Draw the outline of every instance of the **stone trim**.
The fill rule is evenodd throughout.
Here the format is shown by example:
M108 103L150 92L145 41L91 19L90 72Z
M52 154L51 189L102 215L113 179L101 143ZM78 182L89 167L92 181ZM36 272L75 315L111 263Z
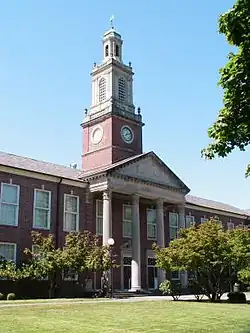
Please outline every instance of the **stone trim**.
M211 208L203 206L198 206L186 203L185 205L185 209L193 209L191 210L201 211L205 213L217 214L226 216L231 217L240 218L244 220L246 220L248 216L243 214L238 214L228 211L218 210Z

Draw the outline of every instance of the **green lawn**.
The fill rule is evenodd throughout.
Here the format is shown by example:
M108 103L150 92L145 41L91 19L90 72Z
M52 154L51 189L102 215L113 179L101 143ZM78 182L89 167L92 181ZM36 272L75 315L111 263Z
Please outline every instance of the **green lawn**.
M53 304L32 306L24 306L0 308L0 316L1 320L0 333L91 333L102 333L134 333L171 332L200 333L207 332L250 333L250 305L215 304L191 302L154 301L142 302L112 302L98 303L99 302L88 304L69 304L57 305Z

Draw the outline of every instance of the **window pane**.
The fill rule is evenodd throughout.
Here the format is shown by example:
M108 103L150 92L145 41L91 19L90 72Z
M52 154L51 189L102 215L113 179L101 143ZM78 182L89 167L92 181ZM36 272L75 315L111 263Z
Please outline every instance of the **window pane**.
M172 277L172 279L176 279L179 280L180 279L180 275L179 271L172 271L171 275Z
M18 199L17 194L18 196L18 187L14 185L3 184L2 191L2 202L17 204Z
M98 217L97 220L97 232L98 234L102 234L103 232L103 218L102 217Z
M35 206L41 208L45 208L49 209L49 200L50 192L48 192L36 190L35 193Z
M170 240L176 239L178 234L178 229L174 228L170 228Z
M69 213L65 213L65 224L64 229L70 231L77 231L77 215L75 214Z
M131 257L124 257L123 260L123 264L129 266L131 265L132 259Z
M156 225L154 224L148 224L147 228L148 232L148 238L152 238L155 239L156 237Z
M192 224L193 226L194 220L194 216L186 216L186 228L189 228Z
M73 196L66 195L65 206L65 210L69 212L75 212L75 214L78 210L77 204L78 202L78 198Z
M34 226L41 228L47 228L49 227L48 224L49 217L48 212L47 210L41 209L36 208L35 211Z
M153 258L148 257L148 266L155 266L156 264L156 260L157 259Z
M4 243L0 244L0 258L4 259L8 261L14 261L15 259L15 245L13 244L2 244Z
M176 227L177 229L178 225L178 214L174 213L171 213L169 214L170 226Z
M156 210L154 209L148 209L147 212L147 222L150 223L156 223Z
M130 206L124 206L123 209L123 215L124 213L123 219L126 220L132 221L132 207Z
M16 219L16 215L18 207L15 205L5 204L1 204L0 213L0 224L9 225L16 225L17 223Z
M126 237L131 237L132 235L132 223L130 222L124 221L123 224L123 236Z
M97 216L103 216L103 202L101 200L97 200Z

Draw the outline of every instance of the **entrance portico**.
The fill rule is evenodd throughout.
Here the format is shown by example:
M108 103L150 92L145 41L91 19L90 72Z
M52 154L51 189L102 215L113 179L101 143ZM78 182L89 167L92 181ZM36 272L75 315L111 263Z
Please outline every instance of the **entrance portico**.
M126 196L132 204L132 222L131 257L131 268L130 291L142 290L142 283L141 274L142 270L141 253L142 248L141 243L142 233L141 226L148 225L141 223L140 212L140 201L146 199L151 201L156 208L156 242L159 247L166 247L165 238L164 205L165 202L184 207L184 199L185 195L188 191L187 187L172 172L154 153L149 153L137 156L121 162L97 174L93 174L88 178L91 192L103 192L103 244L106 245L109 237L115 238L112 232L112 225L121 222L113 220L111 215L112 209L112 195L120 194ZM158 282L158 286L165 278L165 273L159 269L157 272ZM179 220L181 224L185 224L184 215ZM123 258L121 258L121 265L123 265ZM121 247L122 243L117 245Z

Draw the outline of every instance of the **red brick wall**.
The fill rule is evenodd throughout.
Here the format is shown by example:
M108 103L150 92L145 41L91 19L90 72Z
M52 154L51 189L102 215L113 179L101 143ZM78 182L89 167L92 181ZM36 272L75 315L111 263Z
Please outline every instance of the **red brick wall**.
M91 134L93 129L97 124L92 124L83 128L83 144L82 167L84 171L89 171L101 167L106 166L134 155L142 153L142 126L132 121L115 116L111 116L103 120L100 119L99 123L103 128L104 132L102 140L99 144L95 145L91 142ZM121 137L121 127L124 125L129 125L134 133L134 139L132 143L128 144L123 141Z

